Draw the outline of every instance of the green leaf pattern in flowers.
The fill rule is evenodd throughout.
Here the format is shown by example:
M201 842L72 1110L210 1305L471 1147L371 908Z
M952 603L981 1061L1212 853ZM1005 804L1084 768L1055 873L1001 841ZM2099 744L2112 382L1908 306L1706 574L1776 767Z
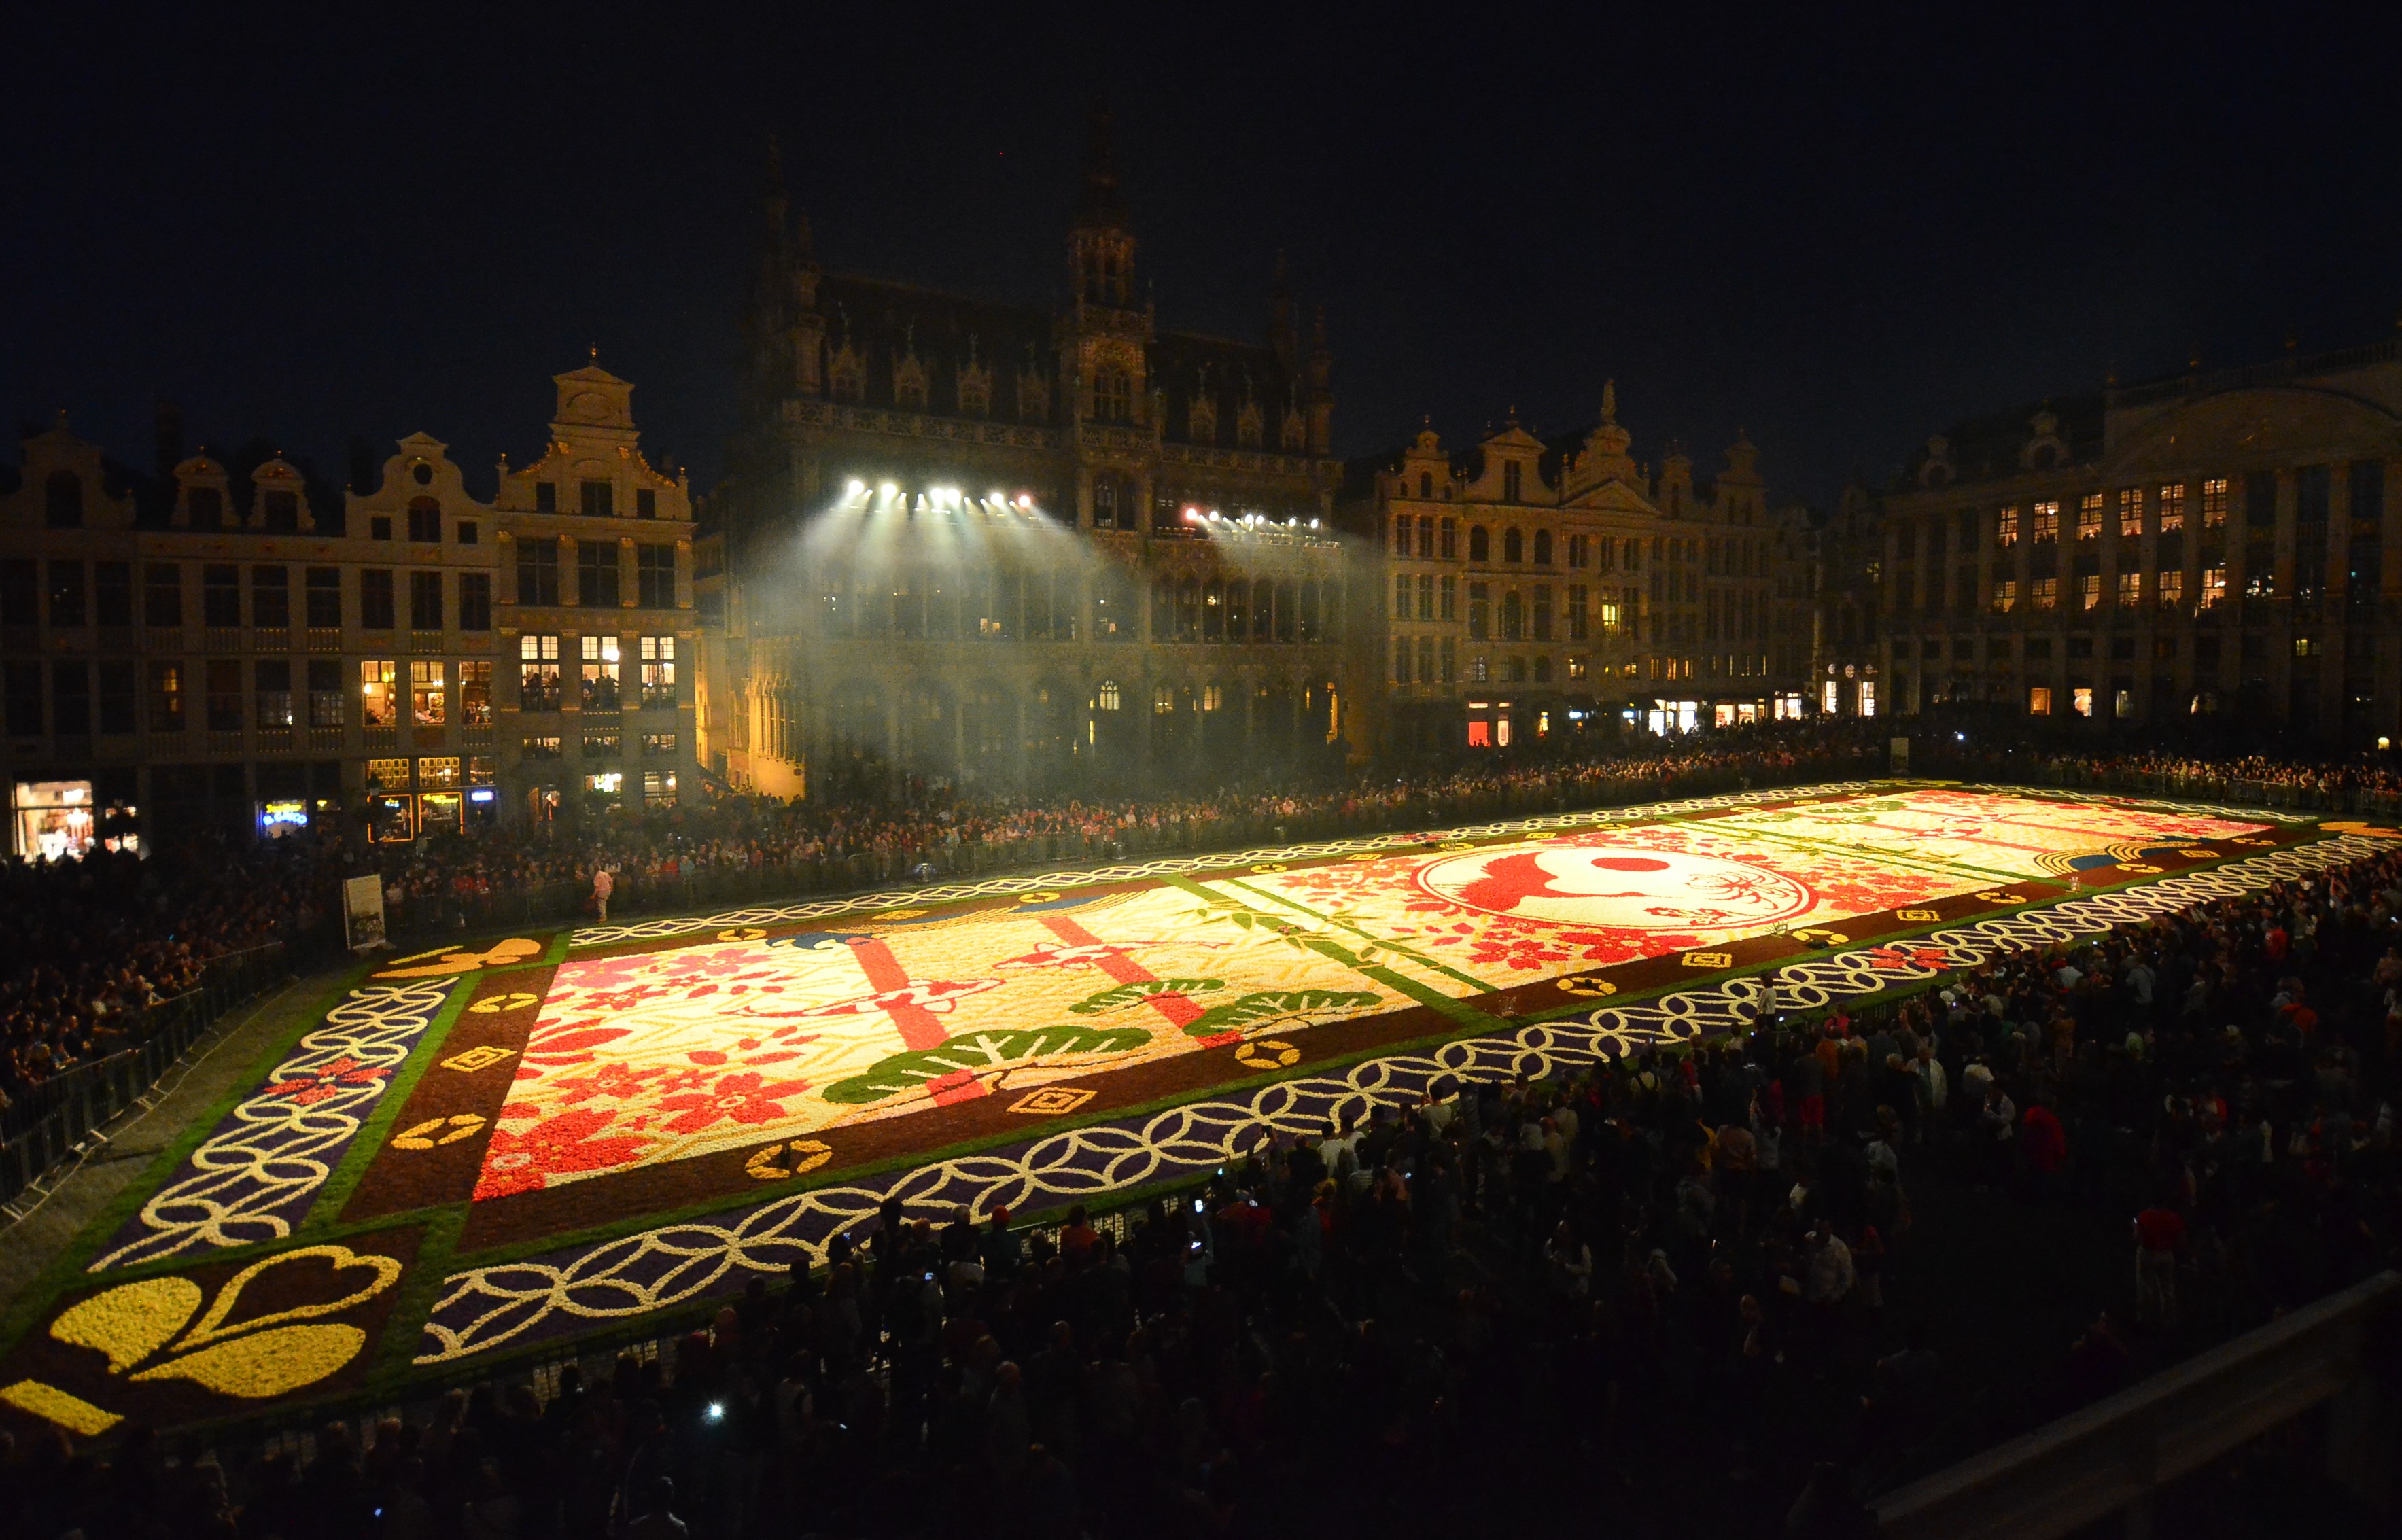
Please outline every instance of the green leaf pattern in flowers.
M972 1072L1030 1060L1123 1052L1144 1046L1152 1039L1149 1031L1139 1027L1096 1028L1067 1024L1016 1031L982 1031L959 1035L935 1047L890 1055L863 1073L827 1085L822 1094L827 1102L856 1106L875 1102L958 1072Z

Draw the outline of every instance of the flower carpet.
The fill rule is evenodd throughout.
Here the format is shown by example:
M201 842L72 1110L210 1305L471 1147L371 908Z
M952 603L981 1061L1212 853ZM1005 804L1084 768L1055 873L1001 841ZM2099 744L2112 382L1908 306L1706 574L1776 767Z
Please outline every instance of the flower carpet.
M1244 1151L1269 1129L1316 1127L1453 1079L1556 1072L1629 1049L1742 1030L1775 986L1785 1009L1906 986L2018 938L2075 935L2356 856L2390 831L2323 829L2297 816L1911 783L1783 791L870 895L849 901L513 937L365 964L315 1024L262 1066L250 1089L189 1135L47 1282L0 1317L0 1426L29 1419L97 1434L130 1417L167 1425L238 1415L267 1397L383 1393L425 1371L627 1329L805 1259L895 1195L917 1212L1051 1209L1186 1178Z

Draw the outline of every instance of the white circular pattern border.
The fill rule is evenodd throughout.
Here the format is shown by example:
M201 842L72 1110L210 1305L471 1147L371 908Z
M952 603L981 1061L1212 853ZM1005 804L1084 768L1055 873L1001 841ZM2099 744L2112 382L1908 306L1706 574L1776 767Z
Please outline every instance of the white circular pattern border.
M782 1273L796 1260L822 1262L825 1242L897 1197L917 1213L937 1217L964 1203L974 1212L1073 1203L1238 1162L1270 1131L1312 1132L1380 1105L1411 1105L1443 1076L1479 1081L1553 1075L1655 1044L1680 1042L1746 1028L1759 1014L1767 982L1752 975L1526 1025L1510 1033L1452 1040L1426 1052L1370 1058L1334 1074L1290 1078L1244 1093L1173 1107L1132 1126L1104 1124L1062 1131L1014 1155L989 1151L918 1167L881 1186L842 1185L796 1193L718 1223L695 1219L599 1244L563 1260L530 1259L452 1273L428 1317L419 1366L443 1365L498 1347L560 1315L591 1322L627 1319L702 1298L733 1273ZM2075 939L2340 865L2391 848L2385 840L2344 835L2122 890L2075 898L1917 938L1784 965L1774 975L1779 1008L1806 1010L1916 982L2009 951ZM1606 818L1581 815L1481 827L1477 832L1509 832ZM1762 800L1746 795L1658 805L1645 812ZM1849 785L1772 793L1788 797L1866 789ZM1342 851L1387 842L1358 841L1300 849Z

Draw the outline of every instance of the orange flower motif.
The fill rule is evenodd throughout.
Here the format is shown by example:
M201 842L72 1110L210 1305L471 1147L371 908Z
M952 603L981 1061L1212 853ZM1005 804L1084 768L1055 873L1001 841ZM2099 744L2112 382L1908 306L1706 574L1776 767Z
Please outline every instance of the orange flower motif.
M787 1116L780 1100L806 1092L811 1083L805 1079L769 1081L758 1071L746 1071L722 1076L711 1089L663 1097L656 1104L662 1111L677 1113L662 1125L667 1132L679 1134L698 1133L727 1118L743 1124L757 1124Z
M610 1124L610 1113L578 1108L560 1114L519 1134L500 1126L494 1129L474 1199L485 1201L544 1188L551 1176L594 1171L632 1162L645 1148L645 1140L631 1136L593 1137Z

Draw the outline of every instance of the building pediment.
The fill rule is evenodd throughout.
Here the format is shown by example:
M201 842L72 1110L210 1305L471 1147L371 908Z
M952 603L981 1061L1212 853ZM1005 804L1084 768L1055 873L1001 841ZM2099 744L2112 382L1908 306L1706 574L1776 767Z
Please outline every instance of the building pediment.
M1562 507L1575 511L1651 517L1658 516L1660 511L1643 493L1626 482L1613 477L1583 489L1563 502Z
M2137 477L2194 470L2203 461L2266 463L2301 460L2394 454L2402 448L2402 420L2381 406L2345 392L2285 385L2233 390L2182 405L2147 420L2103 459L2105 475Z

